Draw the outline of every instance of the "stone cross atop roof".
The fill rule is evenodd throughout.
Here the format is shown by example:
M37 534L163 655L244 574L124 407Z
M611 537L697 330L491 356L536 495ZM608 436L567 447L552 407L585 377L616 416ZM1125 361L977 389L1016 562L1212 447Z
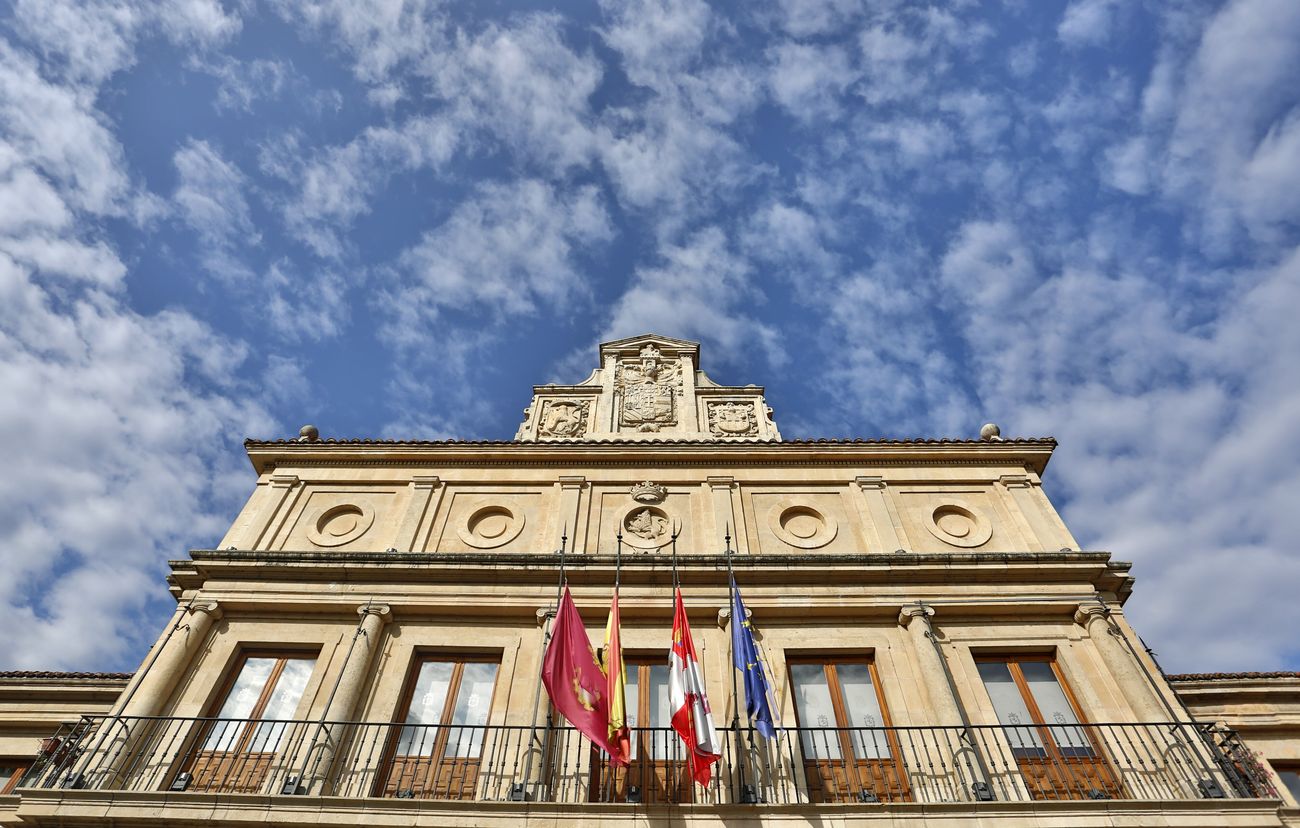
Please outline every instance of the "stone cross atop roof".
M575 385L535 385L533 400L514 439L526 442L570 440L666 440L777 441L781 439L760 386L729 387L716 384L699 369L700 343L649 334L601 343L600 364L587 379Z

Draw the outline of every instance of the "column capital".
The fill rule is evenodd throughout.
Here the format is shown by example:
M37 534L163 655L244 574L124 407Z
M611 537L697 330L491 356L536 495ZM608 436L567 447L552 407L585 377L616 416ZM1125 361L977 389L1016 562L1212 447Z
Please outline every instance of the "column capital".
M300 478L296 475L288 474L273 474L270 478L270 485L275 488L292 488L300 482Z
M558 477L558 481L562 489L581 489L584 485L586 481L585 476L577 475L569 476L567 475Z
M223 615L223 611L218 602L214 599L207 598L193 601L189 606L191 614L196 613L205 613L214 621L220 620Z
M417 489L435 489L441 486L441 479L437 476L428 476L418 475L412 477L410 485Z
M719 609L717 619L719 627L725 629L729 625L731 618L731 608L729 604L728 606ZM752 611L746 606L746 617L752 617Z
M556 608L549 606L538 607L536 611L536 622L539 627L543 626L548 618L553 617L556 613Z
M863 490L884 490L887 485L882 476L858 476L854 478L854 483Z
M392 619L392 614L390 606L386 604L376 604L372 603L358 607L357 613L363 620L369 615L377 616L382 624L387 622Z
M1078 605L1074 615L1074 619L1076 623L1087 628L1093 618L1097 618L1106 619L1110 613L1109 609L1103 604L1099 602L1086 602Z
M913 619L918 617L927 618L933 617L936 614L934 608L928 605L920 604L910 604L902 607L900 611L898 623L905 628L909 627Z
M731 489L735 482L735 478L731 476L707 476L706 483L710 488L715 490L720 489Z
M1026 474L1007 474L999 477L997 482L1007 488L1031 488L1033 484L1032 479Z

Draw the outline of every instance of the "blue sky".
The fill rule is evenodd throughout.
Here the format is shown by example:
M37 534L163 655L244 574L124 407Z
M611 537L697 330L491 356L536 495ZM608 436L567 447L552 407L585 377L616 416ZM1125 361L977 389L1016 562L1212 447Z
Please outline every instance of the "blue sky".
M706 370L723 383L764 383L785 436L973 436L990 419L1007 433L1060 439L1046 486L1082 543L1134 562L1139 584L1129 615L1170 670L1300 668L1300 508L1300 84L1300 4L1287 0L1214 3L1101 0L922 3L805 0L711 5L697 0L556 5L365 0L16 0L5 13L0 50L0 426L8 448L0 495L0 667L133 668L168 614L164 561L217 541L254 482L240 440L291 435L311 421L327 436L510 438L534 382L579 380L594 366L597 341L647 331L702 340Z

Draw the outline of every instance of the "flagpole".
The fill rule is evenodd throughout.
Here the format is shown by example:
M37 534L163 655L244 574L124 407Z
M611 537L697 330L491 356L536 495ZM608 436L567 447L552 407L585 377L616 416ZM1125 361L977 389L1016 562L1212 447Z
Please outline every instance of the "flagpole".
M736 631L733 626L729 631L729 649L731 657L730 673L733 687L733 732L736 738L736 751L740 781L739 801L745 804L750 804L756 800L746 782L744 746L739 725L739 710L740 698L736 676L736 666L735 649ZM736 606L735 593L736 587L732 562L732 553L729 523L725 530L724 540L729 579L729 600L731 608L731 625L742 623L745 619L735 617L734 611ZM750 723L748 732L749 742L752 747L752 719L747 708L747 717Z
M548 613L544 621L544 630L532 716L530 720L531 726L535 728L540 701L542 683L542 674L545 664L545 657L552 635L553 627L552 614ZM512 785L510 796L511 801L527 801L527 786L531 777L531 770L533 759L533 751L529 750L526 757L523 780ZM567 543L567 525L561 536L559 576L554 614L558 615L565 585L565 559ZM551 733L553 726L553 712L550 704L548 704L545 735L541 752L544 757L549 753Z

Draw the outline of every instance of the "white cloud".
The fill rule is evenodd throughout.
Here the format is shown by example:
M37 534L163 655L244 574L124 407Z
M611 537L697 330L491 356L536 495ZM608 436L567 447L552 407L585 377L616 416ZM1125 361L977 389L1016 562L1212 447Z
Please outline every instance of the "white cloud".
M732 250L724 233L718 227L708 227L693 234L683 244L662 246L657 265L639 268L630 287L620 298L600 338L606 340L650 331L703 341L710 348L710 362L740 364L750 360L755 352L763 354L769 366L781 366L787 358L776 330L742 309L764 299L756 285L753 267Z
M239 435L267 431L269 423L257 408L233 401L234 370L246 354L184 314L136 315L111 297L91 291L65 305L36 283L37 274L0 254L0 384L8 390L0 400L0 431L22 437L23 451L11 453L0 493L9 516L0 532L5 578L0 589L0 623L25 632L0 641L0 663L20 668L128 664L156 631L144 615L162 585L164 560L195 540L220 537L223 512L232 504L213 502L217 478L231 468Z
M1057 30L1058 37L1066 44L1073 47L1095 45L1105 42L1109 37L1116 22L1117 8L1117 0L1075 0L1066 9Z
M1181 39L1163 50L1144 91L1141 132L1117 142L1109 155L1111 183L1128 191L1141 182L1134 171L1146 167L1162 196L1197 218L1187 229L1187 238L1208 255L1225 259L1245 241L1276 243L1285 227L1294 227L1293 192L1300 179L1300 159L1294 151L1296 119L1292 114L1294 79L1300 72L1300 6L1283 0L1228 3L1206 22L1185 20L1170 11L1166 29Z
M634 2L610 2L602 0L602 10L611 22L601 30L608 45L620 54L624 71L633 83L653 88L662 92L670 90L682 75L688 73L700 59L703 46L709 33L712 15L709 6L700 0L638 0Z
M770 82L775 100L802 122L831 119L840 112L840 98L857 77L858 73L851 64L847 50L837 46L815 46L793 43L781 43L771 51Z
M858 16L864 12L864 4L858 0L779 0L780 25L790 34L796 37L807 37L815 35L824 35L846 30Z
M446 46L447 22L441 3L436 0L413 0L409 2L394 3L387 0L273 0L272 4L284 19L293 24L303 24L317 31L328 33L350 52L355 62L353 69L358 78L367 83L383 85L403 69L408 70Z
M178 177L178 184L173 198L182 217L199 238L205 269L220 278L236 280L249 278L252 274L240 253L248 248L257 246L260 242L244 193L247 183L244 173L220 156L218 151L205 141L190 139L174 154L173 161Z
M355 219L371 210L371 199L386 186L395 174L427 168L438 170L449 161L461 141L458 125L448 118L436 116L413 116L396 127L372 125L346 144L309 152L302 145L301 136L290 134L277 143L264 146L259 163L263 172L289 183L295 192L278 202L288 229L319 257L341 259L348 247L346 235Z
M458 39L455 51L442 57L432 82L441 96L453 102L460 118L504 142L518 157L535 160L550 170L561 171L588 163L594 152L590 99L603 75L602 64L590 54L577 54L564 43L558 18L533 15L507 27L490 25L478 36Z
M590 186L564 191L537 180L524 179L505 184L484 183L437 228L425 233L420 242L400 255L396 268L397 279L383 289L382 306L393 318L381 335L400 347L416 347L434 337L430 324L445 310L475 311L484 319L502 320L514 316L535 314L541 308L556 308L565 300L585 298L590 288L577 260L590 248L602 246L614 233L598 190Z

